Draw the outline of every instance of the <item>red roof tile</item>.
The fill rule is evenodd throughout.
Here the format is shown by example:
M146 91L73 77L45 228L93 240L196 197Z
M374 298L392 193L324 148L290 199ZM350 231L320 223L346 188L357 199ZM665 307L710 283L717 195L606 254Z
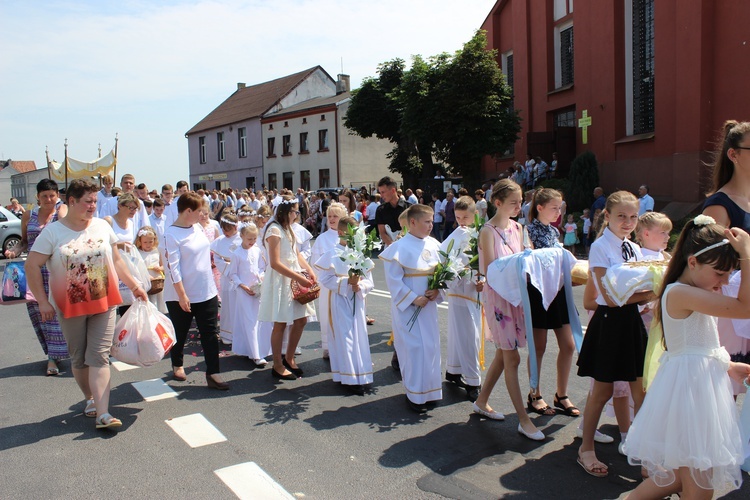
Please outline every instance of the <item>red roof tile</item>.
M24 173L33 171L38 169L37 168L34 161L21 161L11 160L9 166L13 167L18 173Z
M186 135L262 116L266 112L316 70L321 69L320 65L307 70L263 83L239 89L187 132Z

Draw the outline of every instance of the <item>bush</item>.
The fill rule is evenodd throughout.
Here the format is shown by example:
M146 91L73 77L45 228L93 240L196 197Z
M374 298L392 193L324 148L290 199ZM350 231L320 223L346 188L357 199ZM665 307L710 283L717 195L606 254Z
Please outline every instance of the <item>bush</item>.
M597 162L595 155L591 151L586 151L573 160L568 178L569 184L569 189L566 193L569 210L575 211L582 210L592 204L594 200L593 195L593 189L599 185L599 180Z
M557 190L562 192L567 203L568 198L568 194L571 186L570 180L566 178L562 179L549 179L542 182L537 186L539 187L553 189Z

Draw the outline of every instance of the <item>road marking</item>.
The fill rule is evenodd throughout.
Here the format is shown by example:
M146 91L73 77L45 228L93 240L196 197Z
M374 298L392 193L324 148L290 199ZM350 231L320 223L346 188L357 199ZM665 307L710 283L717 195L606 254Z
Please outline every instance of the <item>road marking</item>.
M252 499L265 500L286 499L293 500L293 497L254 462L246 462L213 471L232 491L239 499Z
M161 379L151 379L132 383L133 387L141 394L145 401L150 402L165 399L177 397L178 393L176 392Z
M227 441L226 437L200 413L170 419L165 421L190 447L194 448L220 442Z
M116 358L110 357L110 363L112 367L121 372L136 369L140 367L132 365L116 360Z

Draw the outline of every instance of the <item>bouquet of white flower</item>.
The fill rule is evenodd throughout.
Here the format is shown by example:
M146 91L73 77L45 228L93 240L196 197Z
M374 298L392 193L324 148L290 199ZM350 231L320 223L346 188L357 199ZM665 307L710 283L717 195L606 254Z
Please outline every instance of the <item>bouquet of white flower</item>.
M447 282L451 281L457 277L461 277L471 271L463 265L459 256L460 249L453 250L454 239L448 245L446 251L438 251L443 260L438 263L432 275L428 279L428 290L447 289ZM417 306L415 312L407 323L410 331L417 319L422 307Z
M342 237L346 242L346 246L342 249L337 249L337 255L349 268L349 279L350 284L355 284L370 271L374 268L374 263L371 258L373 250L382 248L382 243L377 237L374 230L368 235L364 226L357 226L349 225L347 231ZM353 295L353 315L354 313L354 302L356 294Z

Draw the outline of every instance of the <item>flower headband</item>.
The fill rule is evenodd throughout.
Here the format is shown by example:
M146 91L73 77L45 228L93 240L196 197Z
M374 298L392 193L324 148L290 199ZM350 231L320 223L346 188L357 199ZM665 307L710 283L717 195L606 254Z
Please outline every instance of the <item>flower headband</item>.
M156 233L153 230L145 229L146 228L139 230L137 234L137 237L141 237L147 235L152 235Z
M238 229L241 230L246 227L255 227L257 230L257 226L252 222L239 222L238 225Z
M231 221L227 219L222 217L220 220L221 223L224 224L235 226L237 226L237 222Z
M716 223L715 219L710 216L705 215L702 214L697 216L693 219L694 226L703 226Z

